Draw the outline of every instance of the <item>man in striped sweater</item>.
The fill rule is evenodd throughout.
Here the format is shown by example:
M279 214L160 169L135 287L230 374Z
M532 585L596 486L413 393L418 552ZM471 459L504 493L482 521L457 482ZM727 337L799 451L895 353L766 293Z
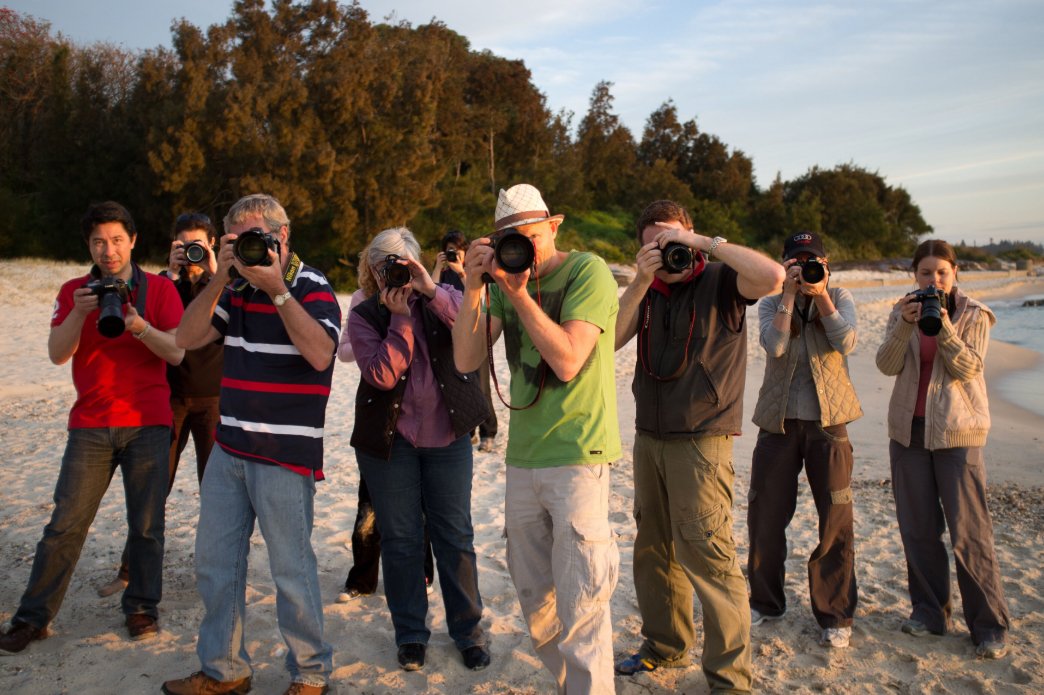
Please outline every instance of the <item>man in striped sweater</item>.
M244 636L246 565L255 518L265 539L277 593L276 604L279 628L288 648L286 662L292 680L286 694L316 695L327 692L327 680L332 669L332 648L323 641L323 617L315 556L311 544L315 482L323 479L323 429L341 317L335 296L323 273L302 263L289 247L290 225L284 208L271 196L258 194L239 199L225 218L216 276L188 307L175 339L180 347L195 348L224 337L224 362L216 443L203 476L196 546L197 585L206 610L196 647L202 669L186 678L165 682L162 691L169 694L244 693L250 689L252 670Z

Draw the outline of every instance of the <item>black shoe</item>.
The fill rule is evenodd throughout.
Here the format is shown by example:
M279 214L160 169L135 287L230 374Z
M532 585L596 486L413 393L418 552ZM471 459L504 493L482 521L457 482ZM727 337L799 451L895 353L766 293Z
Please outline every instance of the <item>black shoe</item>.
M398 647L398 662L403 670L410 671L420 670L424 665L425 659L426 645L419 643L406 643Z
M467 669L474 671L481 671L490 665L491 659L489 652L483 645L474 645L461 651L463 662Z
M13 654L21 652L27 647L30 642L44 639L47 636L45 630L33 626L26 623L19 622L12 625L7 633L0 635L0 655Z

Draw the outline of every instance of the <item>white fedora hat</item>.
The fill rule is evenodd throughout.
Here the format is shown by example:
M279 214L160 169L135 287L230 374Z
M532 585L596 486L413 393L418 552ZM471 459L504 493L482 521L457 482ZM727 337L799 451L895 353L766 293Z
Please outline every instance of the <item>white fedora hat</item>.
M514 227L549 220L564 221L564 215L551 215L538 189L529 184L518 184L506 190L500 189L495 214L494 231L499 231L509 227Z

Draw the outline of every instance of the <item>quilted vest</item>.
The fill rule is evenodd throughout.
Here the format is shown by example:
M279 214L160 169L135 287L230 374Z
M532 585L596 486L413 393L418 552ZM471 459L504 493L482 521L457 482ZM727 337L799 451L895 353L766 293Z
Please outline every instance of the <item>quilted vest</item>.
M431 357L432 369L439 383L444 403L448 407L455 438L469 432L487 419L489 415L488 406L479 386L477 372L461 373L455 369L452 350L451 329L427 308L428 300L422 296L421 306L424 335ZM390 455L401 404L409 373L407 369L393 390L381 390L361 378L356 395L354 425L350 445L368 454L387 460ZM390 313L378 305L378 296L374 295L353 309L357 318L364 320L376 329L382 338L386 337L390 321Z
M802 326L801 334L791 338L791 344L795 340L804 340L821 412L820 422L824 427L852 422L863 415L860 405L849 375L846 357L831 346L813 303L810 309L810 321ZM767 354L764 378L752 420L757 426L769 432L782 433L791 382L797 365L797 350L789 349L778 358ZM782 299L781 294L761 299L776 308ZM839 292L838 288L827 288L832 300L837 304Z
M723 263L709 263L697 279L689 283L673 285L670 298L650 289L641 303L637 339L646 343L640 346L632 388L636 403L636 429L640 432L661 439L689 438L695 435L737 435L741 430L746 363L746 321L739 332L730 331L718 312L718 290ZM649 327L643 330L648 302ZM660 378L649 376L646 367Z

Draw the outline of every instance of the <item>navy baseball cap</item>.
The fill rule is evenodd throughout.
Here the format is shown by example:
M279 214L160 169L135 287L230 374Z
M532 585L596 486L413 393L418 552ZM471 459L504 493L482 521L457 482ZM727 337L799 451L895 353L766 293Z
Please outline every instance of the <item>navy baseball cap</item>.
M826 254L821 239L815 232L809 231L801 231L790 236L785 240L783 252L783 260L791 259L801 253L808 253L815 257L825 258Z

